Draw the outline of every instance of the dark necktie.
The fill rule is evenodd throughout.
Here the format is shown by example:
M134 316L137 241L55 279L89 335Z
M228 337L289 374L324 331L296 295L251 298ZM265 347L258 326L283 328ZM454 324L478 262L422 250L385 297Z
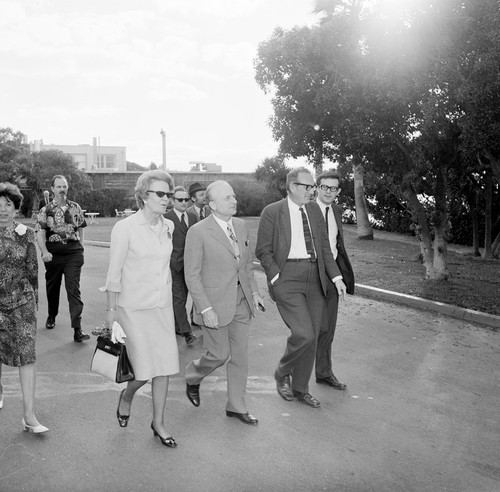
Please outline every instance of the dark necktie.
M305 243L307 251L307 252L312 259L316 258L315 257L314 249L313 244L311 233L308 222L307 217L302 207L299 207L302 217L303 228Z
M326 207L325 212L325 219L326 225L327 235L329 235L329 228L328 217L329 207Z
M200 209L199 218L201 221L202 219L203 221L204 217L203 209Z
M181 222L183 226L187 229L187 224L185 219L185 215L183 212L181 215Z

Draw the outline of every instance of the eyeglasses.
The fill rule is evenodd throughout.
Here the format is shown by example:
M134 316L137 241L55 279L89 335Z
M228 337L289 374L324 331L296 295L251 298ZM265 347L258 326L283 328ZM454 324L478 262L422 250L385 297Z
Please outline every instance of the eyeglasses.
M312 185L298 182L295 182L294 184L299 186L303 186L304 187L306 192L312 190L312 189L316 189L316 185Z
M322 184L324 185L319 185L319 188L323 191L327 192L327 191L331 192L335 192L339 191L340 188L336 186L329 186Z
M179 202L186 202L186 203L190 201L192 199L188 198L178 198L174 197L174 201L175 200Z
M159 198L163 198L165 196L170 199L173 195L175 193L171 192L165 192L161 191L147 190L147 193L155 193Z

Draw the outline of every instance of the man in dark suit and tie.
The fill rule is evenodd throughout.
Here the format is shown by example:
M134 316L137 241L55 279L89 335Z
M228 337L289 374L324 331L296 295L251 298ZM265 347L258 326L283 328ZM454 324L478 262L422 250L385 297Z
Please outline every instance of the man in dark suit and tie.
M46 191L43 191L43 196L39 203L39 210L46 206L51 202L50 198L50 194L48 190L44 190Z
M226 406L226 415L238 419L245 424L256 425L259 421L248 412L245 401L248 367L248 335L250 323L255 309L264 305L254 277L248 230L244 221L235 217L237 203L233 188L225 181L215 181L208 186L207 193L212 214L189 229L187 234L184 259L186 282L194 302L195 320L202 326L204 351L200 358L188 364L185 371L187 397L194 406L200 406L199 387L204 378L227 361L227 378L228 398Z
M173 204L173 208L165 214L165 217L173 221L175 227L172 240L173 244L173 248L170 260L170 266L172 277L173 310L174 310L176 333L185 338L186 344L190 345L196 340L196 336L192 332L186 311L186 304L188 291L184 276L184 254L186 235L188 230L195 222L192 217L188 216L186 211L191 200L185 188L181 186L174 187Z
M190 185L189 190L189 195L193 204L186 210L188 214L194 222L197 222L204 219L211 213L211 209L208 205L206 194L206 187L197 182Z
M342 223L342 210L334 202L340 191L340 176L333 171L320 174L316 179L317 189L317 202L324 218L331 250L341 273L348 294L354 294L354 287L355 283L353 270L344 245ZM332 370L331 350L336 328L338 309L338 293L334 285L330 283L328 287L317 344L315 371L317 383L324 384L339 390L343 390L348 386L336 378Z
M287 401L295 399L316 409L321 403L309 393L308 384L314 365L318 337L324 301L329 282L334 282L340 298L344 297L346 288L339 270L331 252L324 222L319 207L315 201L311 201L316 187L312 174L307 168L295 168L287 176L287 198L267 206L262 212L259 225L256 253L266 273L270 295L276 302L281 316L291 333L287 341L287 346L275 372L278 393Z

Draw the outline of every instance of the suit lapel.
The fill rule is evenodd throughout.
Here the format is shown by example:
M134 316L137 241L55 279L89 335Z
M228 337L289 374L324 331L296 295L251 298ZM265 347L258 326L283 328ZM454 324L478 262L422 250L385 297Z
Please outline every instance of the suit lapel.
M280 217L280 226L281 232L280 236L285 238L285 249L288 253L290 251L291 243L291 222L289 209L287 199L284 199L281 204Z
M231 244L227 236L211 214L208 218L202 220L207 221L207 227L211 236L215 239L229 251L234 258L234 252Z

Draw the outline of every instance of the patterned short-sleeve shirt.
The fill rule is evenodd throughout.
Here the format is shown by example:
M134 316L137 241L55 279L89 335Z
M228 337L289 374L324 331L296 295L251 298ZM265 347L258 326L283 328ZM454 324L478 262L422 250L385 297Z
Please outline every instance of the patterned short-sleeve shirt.
M79 241L80 237L78 231L79 228L87 227L87 224L82 209L77 203L69 200L66 201L66 206L62 207L54 200L39 211L37 222L35 227L35 231L46 230L46 242L64 242Z

